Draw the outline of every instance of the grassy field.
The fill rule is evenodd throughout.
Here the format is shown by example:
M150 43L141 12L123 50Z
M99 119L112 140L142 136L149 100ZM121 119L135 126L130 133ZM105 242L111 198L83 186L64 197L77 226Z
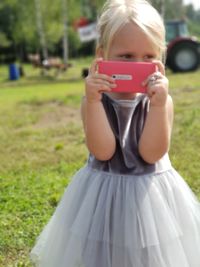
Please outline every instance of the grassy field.
M73 67L58 76L52 71L45 76L40 76L40 71L29 66L23 67L27 76L16 82L7 81L8 72L7 67L0 67L0 152L0 211L0 267L27 267L31 266L28 258L28 254L37 236L50 217L63 193L73 174L77 170L83 165L87 157L87 151L84 144L84 139L79 112L79 106L84 90L84 85L81 76L81 69L88 66L90 59L73 62ZM167 73L170 81L171 94L174 100L175 108L175 120L170 155L174 167L180 172L200 199L200 155L199 151L200 143L200 71L187 74L177 74Z

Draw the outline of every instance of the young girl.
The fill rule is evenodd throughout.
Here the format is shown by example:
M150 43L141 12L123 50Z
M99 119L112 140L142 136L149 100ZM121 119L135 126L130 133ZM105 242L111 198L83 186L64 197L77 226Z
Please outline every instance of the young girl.
M147 94L133 93L114 93L110 91L116 86L111 77L98 73L97 64L100 59L94 60L85 83L85 95L81 108L86 141L90 154L87 164L74 176L53 216L41 234L36 245L31 252L32 259L39 267L200 267L200 205L189 187L171 165L168 155L173 118L173 107L172 100L168 93L168 82L162 62L165 50L165 33L163 23L158 13L148 2L140 0L111 0L106 3L98 24L99 32L99 41L97 49L97 58L115 61L130 61L155 62L157 66L157 72L147 78L143 83L147 88Z

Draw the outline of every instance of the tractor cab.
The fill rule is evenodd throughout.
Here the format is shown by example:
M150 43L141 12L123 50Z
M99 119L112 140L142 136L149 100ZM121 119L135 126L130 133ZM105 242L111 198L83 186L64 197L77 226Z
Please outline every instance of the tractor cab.
M175 20L177 21L169 21L165 23L166 33L166 40L167 44L171 41L178 37L189 37L189 33L187 25L185 22L186 21L181 21Z

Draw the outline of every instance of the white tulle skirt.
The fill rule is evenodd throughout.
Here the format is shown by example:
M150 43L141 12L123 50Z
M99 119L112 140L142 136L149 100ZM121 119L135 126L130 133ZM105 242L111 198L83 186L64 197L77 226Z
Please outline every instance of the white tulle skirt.
M172 169L156 174L140 176L115 175L100 171L94 170L86 166L75 174L56 210L52 217L38 238L35 246L32 250L30 256L35 265L41 267L200 267L200 204L188 186L176 171Z

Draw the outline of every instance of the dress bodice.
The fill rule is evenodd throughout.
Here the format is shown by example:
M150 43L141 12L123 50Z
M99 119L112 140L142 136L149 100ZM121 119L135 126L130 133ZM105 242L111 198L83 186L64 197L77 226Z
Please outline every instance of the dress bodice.
M150 164L144 161L141 157L138 150L138 145L148 111L149 107L149 99L145 94L141 94L137 96L131 100L118 100L112 98L106 94L103 94L102 101L107 117L116 139L116 150L113 156L110 160L106 161L100 161L90 154L88 161L88 165L96 169L108 172L122 174L139 175L146 174L154 172L159 172L170 168L170 162L167 154L157 162L154 164Z

